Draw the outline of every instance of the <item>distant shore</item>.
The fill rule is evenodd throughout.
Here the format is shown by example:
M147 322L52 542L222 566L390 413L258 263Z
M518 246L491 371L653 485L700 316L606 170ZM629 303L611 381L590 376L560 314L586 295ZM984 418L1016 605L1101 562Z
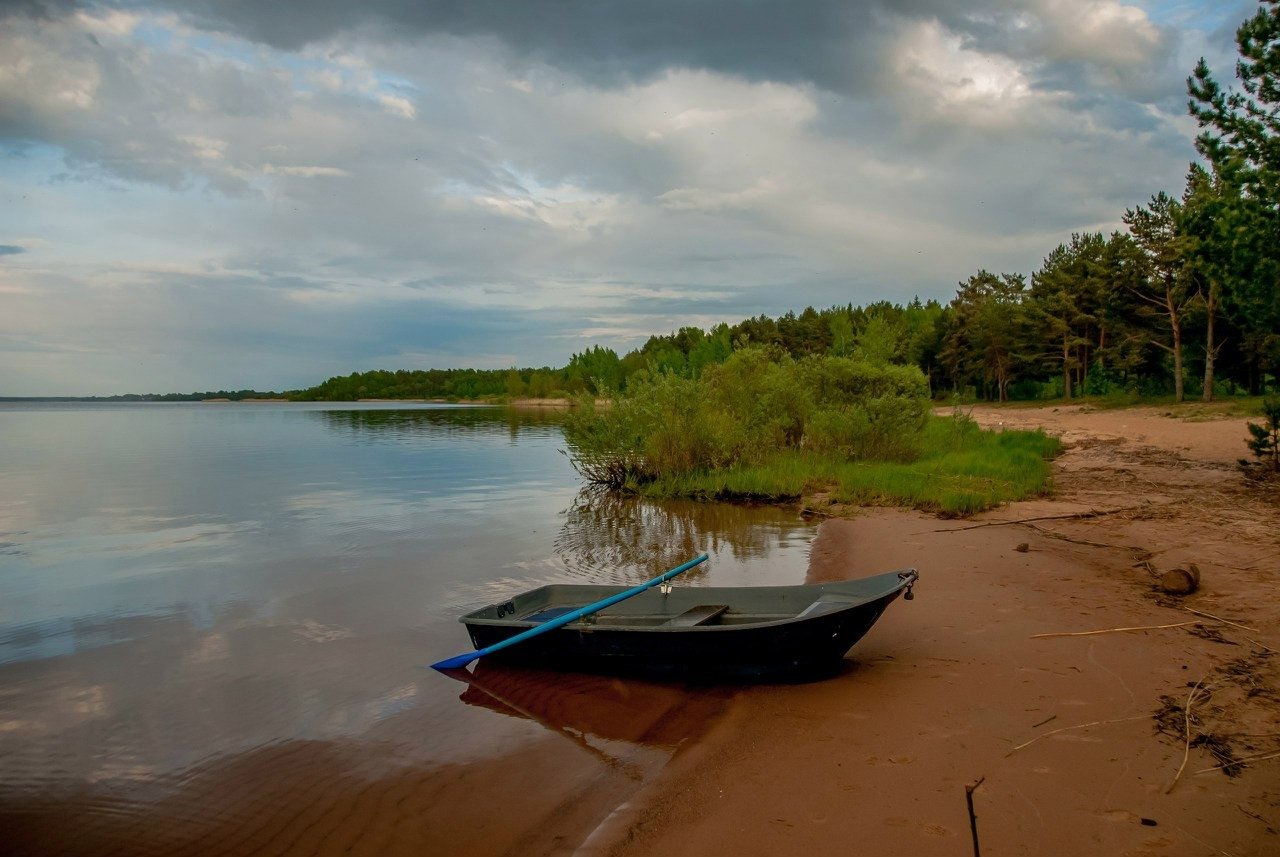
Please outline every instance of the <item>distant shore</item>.
M355 401L362 403L455 404L455 405L536 408L545 408L566 409L575 406L575 402L568 399L515 398L503 401L492 401L476 399L462 400L454 400L439 398L412 398L408 399L392 398L362 398Z

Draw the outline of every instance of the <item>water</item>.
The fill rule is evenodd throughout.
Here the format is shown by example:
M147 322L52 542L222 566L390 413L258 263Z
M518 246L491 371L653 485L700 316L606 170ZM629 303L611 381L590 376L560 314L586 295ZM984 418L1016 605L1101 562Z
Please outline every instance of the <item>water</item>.
M446 853L458 819L481 796L520 807L490 832L492 854L539 831L552 844L591 827L655 773L677 743L713 718L720 694L635 682L482 668L470 688L421 666L469 648L458 614L546 581L640 582L705 550L713 557L682 585L801 582L813 529L791 513L775 509L627 501L587 492L568 461L556 415L496 409L397 405L0 403L0 824L14 853L110 853L127 840L136 853L311 853L340 844L354 853ZM319 840L296 829L314 812L328 824ZM531 802L524 778L535 778L539 799ZM414 808L413 795L428 795L431 805Z

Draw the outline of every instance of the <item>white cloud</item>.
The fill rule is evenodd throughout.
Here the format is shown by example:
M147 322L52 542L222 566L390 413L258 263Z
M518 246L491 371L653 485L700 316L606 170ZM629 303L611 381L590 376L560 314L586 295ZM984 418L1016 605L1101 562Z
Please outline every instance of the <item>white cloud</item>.
M1050 96L1033 91L1022 63L1007 57L966 47L961 35L947 31L938 21L924 21L907 28L901 37L895 53L895 69L909 95L911 113L919 117L932 117L977 126L1002 127L1029 122L1041 104L1050 100Z
M1153 23L1145 11L1137 6L1110 0L1043 0L1038 11L1043 21L1046 56L1051 59L1077 59L1117 68L1133 68L1149 61L1161 47L1164 39L1160 28Z
M413 120L416 116L416 110L411 102L407 98L385 94L378 94L377 100L389 114Z

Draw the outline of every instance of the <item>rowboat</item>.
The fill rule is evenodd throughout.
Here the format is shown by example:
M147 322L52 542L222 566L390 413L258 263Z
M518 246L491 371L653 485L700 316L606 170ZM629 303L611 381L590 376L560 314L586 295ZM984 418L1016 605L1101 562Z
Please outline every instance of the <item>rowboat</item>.
M847 581L805 585L746 587L652 587L536 635L533 631L583 609L583 605L613 598L626 591L623 587L574 584L548 584L460 616L476 649L501 662L605 673L697 674L754 679L820 674L838 668L844 656L900 594L909 600L919 573L913 568ZM515 645L502 644L520 633L529 637Z

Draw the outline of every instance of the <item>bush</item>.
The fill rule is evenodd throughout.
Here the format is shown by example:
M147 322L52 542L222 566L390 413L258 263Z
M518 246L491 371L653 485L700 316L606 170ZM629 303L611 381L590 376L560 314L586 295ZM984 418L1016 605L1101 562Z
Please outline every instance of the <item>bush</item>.
M1274 473L1280 473L1280 398L1267 398L1263 404L1264 421L1260 424L1246 423L1251 436L1245 443L1257 459L1259 465L1270 470Z
M644 371L633 376L626 395L613 400L607 409L585 406L570 416L565 429L575 465L587 479L616 487L633 487L663 477L762 463L781 452L807 450L842 459L909 460L929 414L928 387L924 375L915 367L876 365L849 358L809 357L799 360L758 346L738 350L722 364L707 366L698 380Z

